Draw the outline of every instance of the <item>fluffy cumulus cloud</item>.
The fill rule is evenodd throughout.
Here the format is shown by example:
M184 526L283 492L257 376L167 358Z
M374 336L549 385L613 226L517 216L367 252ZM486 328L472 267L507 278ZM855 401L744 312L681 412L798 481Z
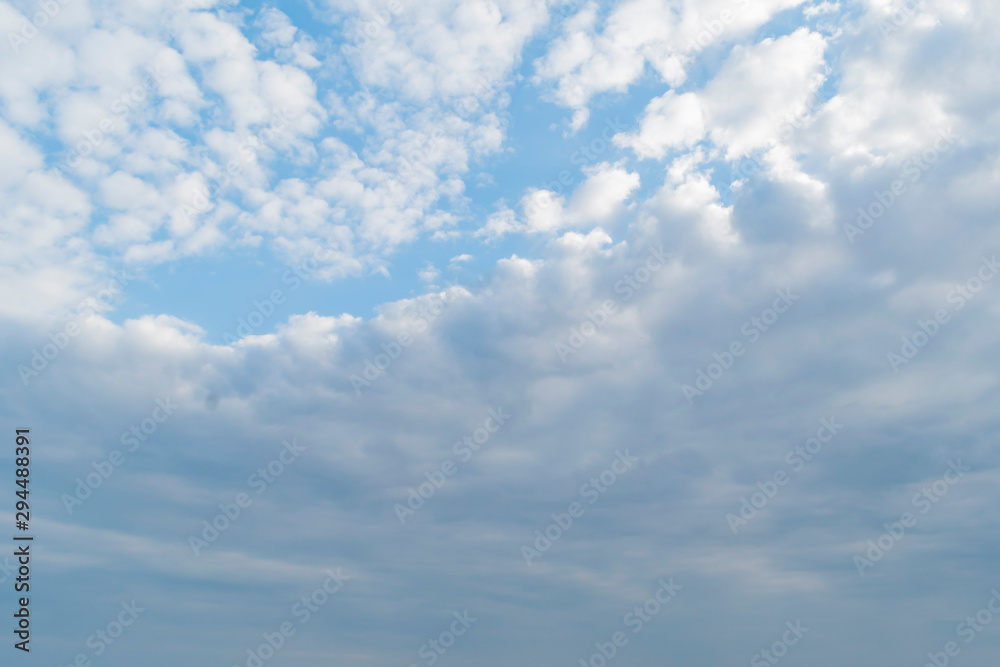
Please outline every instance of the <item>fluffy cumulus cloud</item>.
M0 336L7 373L0 385L8 430L31 428L31 523L35 538L32 651L51 664L166 665L478 664L690 665L994 664L999 651L993 571L997 556L996 333L1000 312L997 5L981 0L543 2L538 0L320 2L298 8L203 1L128 2L0 2ZM0 555L0 580L10 580L14 561ZM0 514L13 526L12 502Z
M649 71L672 88L687 81L689 69L701 52L712 47L730 46L767 23L783 11L801 5L804 0L769 0L758 2L747 0L712 0L705 2L690 0L632 0L607 7L595 2L588 2L577 12L561 23L559 36L551 43L545 55L536 62L536 80L545 86L553 100L574 110L570 128L576 130L587 123L590 100L601 93L626 91Z
M619 144L631 147L640 158L662 158L669 149L689 148L707 137L714 145L725 149L726 157L745 154L780 139L781 130L807 104L823 81L825 40L819 35L803 28L777 39L767 38L750 47L736 46L716 75L700 92L688 92L678 95L672 90L651 101L644 112L638 132L634 135L619 135Z

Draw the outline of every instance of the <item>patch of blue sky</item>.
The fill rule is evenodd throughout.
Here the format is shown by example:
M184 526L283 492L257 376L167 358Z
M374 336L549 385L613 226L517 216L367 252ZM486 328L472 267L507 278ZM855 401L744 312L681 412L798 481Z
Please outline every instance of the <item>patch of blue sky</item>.
M498 259L513 254L530 257L538 255L546 239L519 234L488 243L471 235L501 204L511 208L521 217L519 201L532 188L547 188L567 197L586 179L584 169L602 162L620 163L640 175L641 185L631 199L642 201L663 184L664 164L651 160L637 160L631 150L619 148L606 140L614 133L635 130L647 102L671 88L649 69L623 93L602 93L591 100L590 122L574 135L567 130L572 111L540 98L538 87L531 82L535 59L544 54L546 40L536 38L527 46L514 82L504 89L510 97L510 106L499 110L506 122L507 137L501 152L473 162L465 175L465 200L454 206L441 199L438 206L459 216L462 236L444 241L424 238L398 248L387 260L388 276L375 272L329 281L306 280L292 293L283 279L290 267L263 244L257 248L229 249L201 258L190 258L149 270L147 278L130 285L125 300L110 318L116 322L154 312L171 312L206 329L210 341L219 342L273 289L282 289L289 298L255 333L270 332L291 313L312 310L328 316L348 313L368 319L373 316L377 304L414 296L428 289L417 274L431 264L442 273L432 284L443 286L448 279L464 285L477 284ZM299 29L336 50L343 44L342 23L329 23L304 6L281 6ZM718 70L733 46L722 40L701 51L688 67L689 77L677 92L700 89ZM789 34L801 25L802 9L785 10L759 29L754 39ZM730 201L729 187L744 162L710 161L710 178L727 206ZM372 145L367 135L335 128L332 118L320 134L336 136L361 155ZM267 165L272 181L309 174L310 166L297 166L281 155ZM344 98L360 90L356 78L323 77L318 97L324 99L326 86ZM260 31L254 18L266 4L258 2L241 3L249 32ZM828 80L818 97L823 100L833 94L834 85ZM451 257L471 254L472 260L451 265ZM230 188L219 196L239 200L238 192ZM107 218L106 212L97 211L95 223ZM558 30L554 22L541 35Z
M317 279L307 271L291 266L271 251L265 242L254 248L231 249L211 255L185 258L150 269L123 290L123 300L108 317L116 323L150 314L166 312L205 329L208 341L218 344L228 341L226 334L239 338L239 322L256 310L272 310L264 302L270 300L273 290L280 290L282 302L258 325L252 327L252 335L272 333L293 314L313 311L324 316L337 316L346 313L366 319L374 318L376 305L420 295L428 290L427 285L417 277L430 261L442 274L432 283L445 289L448 280L466 287L479 283L478 267L483 261L449 263L450 259L462 253L455 243L424 240L403 249L389 260L388 276L378 272L326 281Z

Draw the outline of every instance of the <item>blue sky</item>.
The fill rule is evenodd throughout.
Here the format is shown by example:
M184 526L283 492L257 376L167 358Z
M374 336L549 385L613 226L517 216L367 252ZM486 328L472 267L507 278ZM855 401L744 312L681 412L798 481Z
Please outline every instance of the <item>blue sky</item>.
M0 382L4 424L32 429L33 647L23 664L299 666L694 666L995 665L1000 646L997 520L998 316L997 6L980 0L628 0L617 2L514 0L272 3L60 1L0 3L0 331L6 376ZM0 557L3 608L14 608L10 563ZM15 477L11 456L0 459L4 480ZM12 492L0 516L13 527Z

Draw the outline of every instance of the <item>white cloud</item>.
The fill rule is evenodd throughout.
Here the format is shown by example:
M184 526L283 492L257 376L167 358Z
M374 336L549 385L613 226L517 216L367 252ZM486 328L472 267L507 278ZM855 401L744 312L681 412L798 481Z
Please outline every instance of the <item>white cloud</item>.
M562 22L562 35L553 42L545 56L536 60L536 84L553 84L551 95L557 103L575 109L571 129L578 130L586 121L586 108L594 96L606 92L624 92L650 68L672 88L685 83L691 54L700 50L697 40L701 32L708 36L708 44L728 44L749 34L782 10L800 5L805 0L712 0L695 2L691 0L630 0L619 4L602 17L598 3L588 2L574 16Z
M639 158L663 158L669 148L691 148L704 137L706 132L705 112L700 96L695 93L686 93L678 96L673 91L669 91L662 96L651 101L645 109L639 130L635 135L624 134L616 135L614 141L618 145L632 148Z
M820 35L802 27L792 34L775 39L768 38L750 47L736 46L718 72L700 92L690 92L678 96L671 90L647 105L637 134L616 135L616 144L631 147L640 158L662 158L668 149L691 147L704 138L710 138L715 145L724 149L726 158L731 159L777 142L780 138L783 122L794 117L812 97L824 79L823 71L825 41Z
M518 220L514 211L504 207L492 215L476 235L494 238L511 233L554 233L567 228L591 228L598 224L607 224L620 217L628 209L625 203L640 184L638 173L630 172L620 164L600 163L583 169L586 177L573 191L568 200L564 197L548 190L532 188L522 197L519 203L524 222Z
M441 271L435 267L432 263L428 262L424 267L418 271L418 277L422 282L430 284L435 282L441 276Z
M755 4L705 51L707 81L684 92L657 90L646 106L635 131L618 135L631 150L585 168L579 185L530 209L532 190L504 185L520 164L506 161L506 136L535 104L517 66L545 11L538 3L438 3L397 14L348 66L274 12L261 17L262 35L251 39L252 15L141 4L85 6L93 20L57 26L30 46L55 45L1 83L0 164L0 315L8 370L23 364L119 261L180 271L179 258L267 245L291 265L317 257L318 280L387 271L389 253L429 236L450 269L484 272L476 284L377 305L298 293L257 329L232 345L215 344L209 324L159 312L118 322L95 317L27 388L12 371L0 390L20 423L46 425L48 479L70 490L94 452L148 413L151 397L171 395L181 407L158 441L118 471L87 518L101 530L51 523L53 572L69 572L64 604L90 610L95 600L80 567L150 586L152 572L183 582L223 577L235 585L217 605L240 604L239 629L219 628L217 608L152 587L164 613L214 622L190 628L189 643L225 653L217 638L274 623L274 590L246 578L306 587L332 554L351 552L360 564L356 598L322 612L359 630L343 643L314 645L318 656L402 665L428 635L423 611L457 604L441 590L466 590L501 635L519 640L483 665L566 659L551 639L573 635L578 621L641 602L653 577L674 575L691 590L725 590L725 594L679 598L698 632L670 644L682 663L728 664L732 646L760 646L771 631L723 609L764 608L791 619L820 591L833 610L851 607L863 585L877 615L889 617L901 603L913 610L902 633L889 628L878 644L900 646L915 626L933 636L943 609L973 610L996 565L989 557L960 559L972 582L926 604L929 594L896 585L954 565L954 546L991 533L996 481L989 452L995 423L997 283L984 286L898 375L884 355L947 302L946 292L975 272L984 249L999 248L996 130L996 7L926 1L917 17L883 38L879 26L891 4L869 2L838 18L844 33L828 40L807 29L734 47L783 4ZM685 42L726 5L707 3L673 16L667 3L631 2L610 8L591 4L563 24L562 37L538 63L539 84L572 113L580 132L597 94L632 90L649 66L668 83L682 79ZM153 54L171 54L177 87L129 116L127 125L68 176L46 165L48 143L83 131ZM182 562L182 540L290 436L309 445L310 462L282 478L201 561ZM979 468L878 566L885 577L858 579L849 566L851 554L958 455ZM620 448L629 447L642 463L528 571L517 552ZM729 534L724 517L831 413L849 426L738 538ZM514 415L481 457L452 477L410 525L399 527L391 509L499 404ZM188 221L174 209L240 153L238 145L284 97L296 101L304 121L254 154L204 213ZM854 246L840 228L949 122L961 137ZM691 405L682 394L774 302L776 289L801 297ZM831 617L804 661L822 667L846 662L842 638L863 636L851 614ZM731 162L748 152L763 168L727 192ZM335 3L348 29L375 16L378 4ZM358 397L350 378L391 353L391 362ZM439 280L438 266L418 257L405 279ZM470 246L516 235L517 254ZM469 197L464 179L490 170L497 178ZM489 95L475 96L478 75L497 75ZM485 221L475 219L482 193L497 205ZM725 647L711 635L721 621L736 634ZM117 54L122 61L101 74L94 63ZM527 101L512 108L504 94L514 87ZM83 37L101 24L107 46ZM555 345L580 340L564 362ZM787 113L801 116L790 133L780 127ZM330 74L339 77L336 95L322 90ZM369 87L351 92L353 72ZM817 103L820 82L834 95ZM870 594L888 581L892 595Z

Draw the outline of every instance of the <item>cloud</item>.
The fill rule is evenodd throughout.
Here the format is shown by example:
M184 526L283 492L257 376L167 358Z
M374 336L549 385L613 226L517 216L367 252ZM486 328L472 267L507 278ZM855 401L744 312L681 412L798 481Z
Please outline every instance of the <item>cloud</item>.
M695 3L688 0L631 0L617 4L603 16L598 3L586 2L576 14L561 22L561 36L553 41L546 54L535 61L537 85L553 85L549 93L557 103L575 110L571 129L578 130L587 122L587 106L595 95L611 92L624 93L649 70L672 88L680 87L688 78L688 68L694 54L702 49L700 40L723 45L744 37L782 11L802 4L803 0L770 0L752 3L741 0L715 0Z
M736 664L775 642L789 620L810 626L795 658L817 667L849 664L861 650L874 664L912 660L954 639L954 627L987 601L995 566L996 410L997 225L996 8L985 3L924 1L911 16L894 4L671 2L584 3L563 15L541 2L352 3L337 0L298 13L209 3L69 4L18 53L3 49L0 91L0 336L7 372L0 391L11 421L34 432L40 555L66 618L40 652L55 664L129 594L157 611L104 655L108 665L175 665L174 637L221 664L237 662L337 565L353 578L282 650L307 667L331 661L406 665L466 607L483 619L450 657L483 665L576 663L667 576L685 586L640 640L621 648L621 664ZM59 499L94 473L166 396L179 407L70 517ZM550 183L600 132L586 125L596 109L626 127L558 193ZM620 451L638 459L634 469L603 491L567 529L562 515ZM254 501L202 556L191 555L187 539L249 488ZM306 447L303 457L257 495L248 483L291 437ZM853 561L905 511L919 518L861 577ZM960 459L970 470L924 513L913 501ZM122 114L112 108L159 63L165 75ZM511 414L501 429L476 443L490 410ZM20 31L22 10L0 3L0 28ZM96 127L103 135L74 167L66 159ZM520 548L543 538L552 543L530 568ZM401 525L393 506L423 500L420 511ZM816 450L821 419L844 425ZM968 649L970 663L990 657L985 637ZM928 582L926 572L961 568L962 576ZM871 631L870 617L904 619ZM281 128L271 122L286 106L291 119ZM537 535L555 520L560 536ZM733 534L729 514L748 520Z
M669 149L690 148L706 137L725 152L727 160L778 142L785 126L810 100L825 78L823 74L825 42L820 35L802 28L791 34L775 39L767 38L749 48L736 46L716 75L701 92L689 92L678 96L672 90L652 101L645 109L638 133L617 135L615 140L618 145L631 147L639 158L662 158Z
M639 174L629 171L619 164L601 163L584 168L585 180L574 189L569 200L551 191L542 189L532 189L521 198L519 203L524 219L519 219L515 211L504 206L489 216L485 225L475 232L475 236L492 240L511 233L548 234L571 228L582 229L610 223L622 217L629 208L624 203L640 184Z

